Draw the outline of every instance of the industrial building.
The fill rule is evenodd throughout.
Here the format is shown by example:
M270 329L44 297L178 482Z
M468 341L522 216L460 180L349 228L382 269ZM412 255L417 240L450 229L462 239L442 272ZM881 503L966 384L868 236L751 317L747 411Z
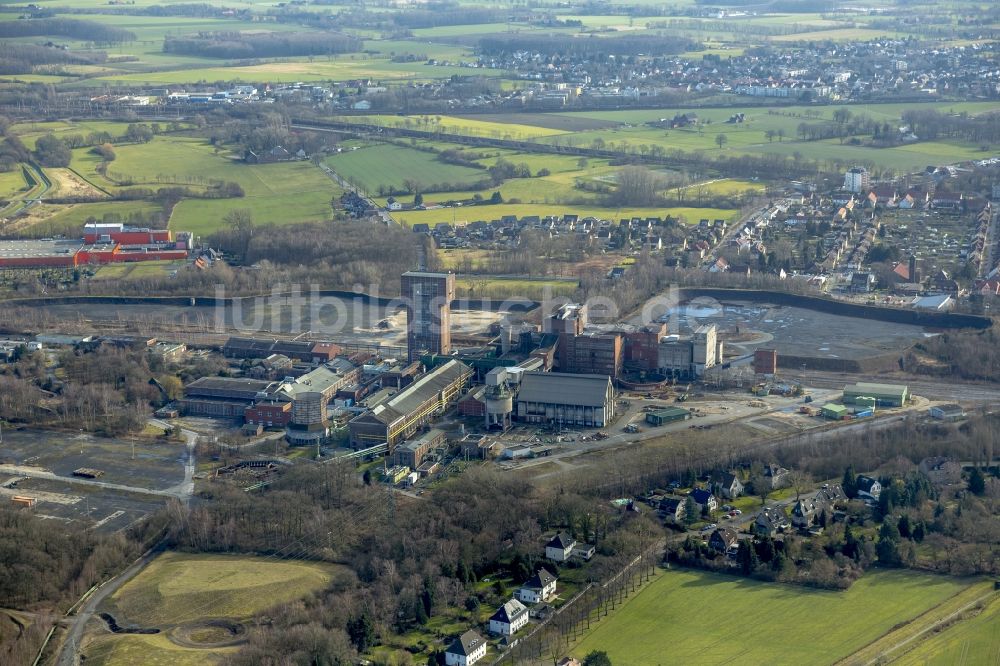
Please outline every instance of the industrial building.
M222 349L224 355L231 358L249 359L266 358L276 354L307 363L324 363L332 360L343 351L341 347L331 342L321 341L282 340L271 338L234 337L229 338Z
M327 407L339 389L357 380L361 370L357 367L346 373L337 372L325 366L320 367L290 382L281 384L280 393L291 402L290 416L286 429L286 438L291 444L311 445L319 443L329 435L329 424Z
M460 361L451 360L427 373L386 401L376 406L370 411L356 417L349 422L350 444L354 449L364 449L383 443L387 443L391 453L399 443L415 433L419 427L458 399L472 375L472 369Z
M902 407L909 398L909 390L907 386L903 385L868 383L861 382L852 385L848 385L844 387L843 401L845 405L860 405L884 407Z
M415 439L401 444L395 449L393 456L393 464L408 467L412 470L417 470L421 465L429 452L443 445L445 441L445 431L433 428Z
M413 362L424 352L445 355L451 354L450 313L450 304L455 296L455 275L451 273L436 273L421 271L411 271L401 275L401 294L405 303L407 319L407 339L408 361Z
M242 378L204 377L188 384L184 389L184 397L178 401L178 408L182 414L225 418L242 419L246 409L259 399L265 399L272 395L276 387L275 382Z
M552 334L558 336L555 358L557 368L562 372L588 374L607 374L615 379L621 373L623 358L623 341L620 332L588 327L588 310L586 305L571 303L562 306L543 321L543 334Z
M682 338L678 336L668 336L658 344L658 370L665 375L681 378L690 379L701 377L706 370L721 363L723 356L723 342L717 338L716 324L698 326L691 338Z
M518 420L530 423L541 423L565 426L603 427L613 419L615 412L615 393L610 376L556 373L525 372L522 377L516 399Z
M676 407L667 407L647 413L645 417L646 423L653 426L660 426L675 422L686 420L691 418L691 414L688 410Z
M120 224L88 223L84 228L84 238L74 240L13 240L0 242L0 268L75 268L80 266L156 260L185 260L191 248L191 235L186 232L177 232L176 239L172 231L131 228Z

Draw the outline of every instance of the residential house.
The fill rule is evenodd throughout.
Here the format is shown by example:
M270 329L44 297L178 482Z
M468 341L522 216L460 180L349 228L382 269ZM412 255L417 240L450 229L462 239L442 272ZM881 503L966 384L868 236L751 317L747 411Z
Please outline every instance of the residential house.
M769 464L764 467L763 477L769 481L772 489L782 488L786 483L789 470L774 464Z
M790 526L788 519L780 508L766 508L759 513L753 524L752 529L753 533L758 536L775 536L777 533L782 532Z
M548 571L543 568L538 571L516 591L515 598L524 603L529 603L533 604L541 602L547 602L555 596L557 589L557 578Z
M572 554L574 548L577 544L576 540L561 531L551 539L546 545L545 554L546 558L558 562L564 562L569 560Z
M715 511L718 507L718 502L711 491L702 489L693 489L690 496L702 507L707 507L709 511Z
M713 532L709 540L709 546L718 552L725 553L732 547L738 545L738 536L735 530L728 528L719 528Z
M678 523L683 522L686 512L685 499L680 497L665 497L660 502L658 508L660 513L664 515L664 519L669 522Z
M456 639L447 649L445 653L445 660L446 666L470 666L486 656L487 642L479 633L473 630L469 630Z
M511 599L501 606L489 619L489 631L494 634L505 636L511 636L523 627L528 622L529 616L528 610L521 602L516 599Z
M919 463L919 469L932 483L940 485L951 484L956 483L961 480L962 468L959 463L949 458L939 456L926 458Z
M593 544L577 543L572 550L571 556L588 562L594 556L596 549Z
M715 487L718 493L726 499L732 500L742 495L744 491L744 485L736 475L728 472L720 474L715 484Z
M867 500L878 501L882 487L878 480L867 476L859 475L856 482L859 498Z

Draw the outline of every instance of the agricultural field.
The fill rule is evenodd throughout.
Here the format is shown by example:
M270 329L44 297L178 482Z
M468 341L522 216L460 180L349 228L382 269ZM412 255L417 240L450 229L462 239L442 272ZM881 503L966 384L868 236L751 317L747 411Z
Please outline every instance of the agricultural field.
M936 634L923 640L912 650L891 662L903 666L974 666L1000 663L1000 597L994 596L982 610L963 614L958 621Z
M198 235L211 234L223 224L222 219L228 211L241 208L251 209L256 224L282 224L330 219L331 213L330 201L342 190L308 160L255 165L247 165L224 152L217 153L207 140L197 138L156 136L150 143L116 146L117 157L104 177L96 171L100 159L85 149L74 150L72 168L89 182L109 191L136 186L155 187L173 185L187 186L198 189L214 179L238 183L245 192L245 197L224 199L189 199L181 201L174 209L169 225L171 229L191 231Z
M385 127L394 127L433 132L445 132L467 136L477 136L510 139L530 139L546 136L564 134L565 130L528 124L520 124L518 114L510 114L506 123L455 116L439 115L399 116L384 116L378 115L337 117L340 121L362 123Z
M756 581L717 574L684 570L661 572L655 580L600 623L573 648L572 653L579 658L595 649L606 650L613 663L644 664L661 663L662 655L670 653L672 662L722 663L731 661L777 664L830 664L850 655L902 623L908 622L966 589L972 581L900 571L870 572L845 591L826 591ZM803 622L804 618L813 618L822 616L821 630L812 622Z
M413 149L389 144L376 144L346 151L329 157L325 161L339 176L372 192L377 191L380 187L402 189L406 180L418 180L426 186L446 183L471 184L487 176L486 172L468 167L450 164L437 160L434 154Z
M149 218L163 211L158 204L143 201L127 202L108 202L72 204L42 204L31 208L27 217L18 221L20 234L27 237L41 238L58 236L77 237L82 236L82 227L88 219L102 220L106 215L116 215L127 220L129 214L137 213Z
M214 663L246 640L247 627L242 622L267 608L303 597L323 589L337 573L338 567L325 564L284 561L261 557L198 554L194 555L169 552L160 556L141 573L114 594L103 609L120 623L160 629L159 633L147 635L118 635L101 632L82 648L88 663L112 666L141 663L173 665Z
M8 199L25 193L28 189L28 184L24 177L23 171L19 164L15 170L0 173L0 199Z
M490 114L472 117L456 116L355 116L342 119L382 125L496 138L529 139L558 145L588 147L597 145L620 150L637 150L642 146L656 146L665 151L680 149L688 152L753 154L766 153L790 155L799 154L808 159L837 160L846 163L873 163L878 166L901 171L919 170L929 162L947 163L983 158L981 147L959 142L919 142L888 148L847 145L838 139L806 141L796 137L799 123L833 123L832 112L841 108L885 122L898 123L903 112L915 107L911 104L858 104L829 107L786 106L758 107L748 101L745 123L726 123L740 108L698 109L699 126L689 128L665 129L650 127L646 123L692 111L687 109L509 114ZM1000 110L1000 104L993 102L929 102L917 106L942 112L976 114ZM725 138L721 148L716 138L723 133Z

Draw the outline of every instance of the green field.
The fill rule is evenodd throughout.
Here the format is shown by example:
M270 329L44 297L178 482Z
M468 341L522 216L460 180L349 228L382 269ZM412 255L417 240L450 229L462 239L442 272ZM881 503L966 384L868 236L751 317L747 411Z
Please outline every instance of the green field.
M390 186L401 189L405 180L419 181L425 189L429 186L450 183L467 185L487 177L487 172L468 167L449 164L437 160L433 153L387 144L362 147L337 154L326 159L326 163L345 179L360 186L369 191L375 191L381 186Z
M125 220L130 213L141 213L147 216L163 210L158 204L142 201L132 202L104 202L60 205L52 204L42 204L31 209L32 214L40 220L19 231L26 236L40 238L62 235L72 238L82 236L83 226L90 217L100 220L107 214L118 214Z
M870 572L844 592L814 590L796 586L766 583L719 574L682 570L664 572L606 619L602 620L571 652L579 658L593 650L605 650L613 662L637 666L662 664L667 654L671 663L714 664L725 663L815 665L832 663L848 656L902 622L907 622L963 590L971 581L899 571Z
M212 179L238 183L244 189L245 197L224 199L189 199L181 201L174 209L169 223L170 229L194 232L197 236L209 234L222 227L225 213L234 209L251 209L256 224L286 224L330 219L332 212L330 201L342 190L309 161L296 161L256 165L248 165L223 152L217 153L207 140L198 138L157 136L150 143L124 145L116 148L117 158L109 168L107 178L97 173L98 158L86 149L74 150L72 167L85 178L96 185L111 191L125 187L156 187L178 185L199 189ZM123 185L125 177L131 179L131 185Z
M52 133L58 136L78 134L84 136L94 132L107 132L115 137L123 135L127 129L128 123L102 121L46 121L44 122L33 122L17 123L10 128L13 133L17 134L28 148L33 149L38 138L46 134Z
M1000 597L995 596L983 610L973 617L963 620L924 640L914 649L891 662L903 666L963 666L994 665L1000 663Z
M154 666L198 666L217 663L228 654L236 652L237 647L204 649L182 647L171 642L165 634L155 635L113 635L100 637L84 647L84 652L88 666L133 666L139 664Z
M221 641L227 634L220 636L204 623L213 619L244 620L270 607L300 598L324 588L331 580L336 570L334 565L278 560L261 557L167 552L161 555L135 578L127 583L109 599L106 609L120 622L160 628L162 632L154 635L99 635L82 648L87 663L102 666L130 666L137 664L160 666L192 666L215 663L239 648L210 646L202 649L179 644L176 638L188 627Z
M145 626L169 626L212 618L244 619L270 607L305 596L326 586L332 577L336 567L313 563L274 560L260 557L199 554L194 555L169 552L160 556L139 575L116 592L112 597L114 609L127 621Z
M13 171L5 172L0 172L0 199L8 199L26 191L28 186L19 163Z

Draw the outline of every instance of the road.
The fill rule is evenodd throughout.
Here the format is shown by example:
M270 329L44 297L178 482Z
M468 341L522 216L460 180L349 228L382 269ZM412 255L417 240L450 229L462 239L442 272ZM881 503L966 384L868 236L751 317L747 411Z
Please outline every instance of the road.
M320 163L320 168L324 173L341 187L346 190L356 190L355 186L344 179L332 169L324 164ZM381 208L374 200L369 197L365 197L370 204L378 214L383 222L388 225L395 224L395 221L388 212Z
M61 476L36 467L13 465L0 465L0 472L28 478L34 478L95 487L109 490L148 495L166 497L184 497L183 491L177 486L172 489L158 490L99 481L85 478Z
M59 666L79 666L79 650L86 626L95 613L100 603L112 594L146 567L163 551L165 542L161 541L129 566L125 571L101 585L84 603L79 609L76 615L68 620L69 624L66 635L55 663Z
M195 450L198 434L192 430L180 429L181 435L186 439L187 455L184 471L184 479L181 483L169 488L164 492L182 499L188 504L194 491L194 485L193 478L196 466L195 462ZM149 423L154 426L167 430L174 427L169 424L156 419L150 419Z

